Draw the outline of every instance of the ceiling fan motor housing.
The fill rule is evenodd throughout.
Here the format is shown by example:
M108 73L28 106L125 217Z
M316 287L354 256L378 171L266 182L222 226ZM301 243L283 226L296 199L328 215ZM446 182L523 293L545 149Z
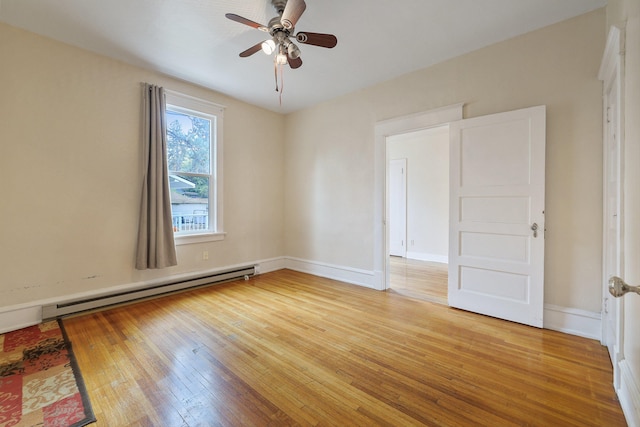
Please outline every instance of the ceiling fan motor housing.
M271 0L271 2L274 7L279 15L282 15L286 6L287 2L287 0Z
M273 32L279 30L281 31L285 29L283 27L280 21L280 17L278 16L271 19L268 24L269 28L269 32Z

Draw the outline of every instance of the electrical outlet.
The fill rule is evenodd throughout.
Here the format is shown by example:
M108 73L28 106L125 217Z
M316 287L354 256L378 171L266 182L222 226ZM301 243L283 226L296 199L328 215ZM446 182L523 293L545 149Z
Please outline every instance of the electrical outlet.
M204 260L208 260L209 258L209 256L208 251L203 251L202 255L202 259Z

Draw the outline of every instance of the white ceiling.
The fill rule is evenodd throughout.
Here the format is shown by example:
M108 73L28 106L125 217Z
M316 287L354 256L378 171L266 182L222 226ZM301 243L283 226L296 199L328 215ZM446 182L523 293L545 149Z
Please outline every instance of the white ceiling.
M234 13L265 25L276 13L269 0L0 0L0 21L135 65L154 70L210 88L233 97L277 112L288 113L443 61L465 53L590 11L606 5L606 0L306 0L307 7L295 30L335 34L339 44L332 49L300 44L304 65L296 70L285 67L281 106L276 92L272 59L259 52L248 58L239 58L239 53L266 38L267 34L225 18L225 13Z

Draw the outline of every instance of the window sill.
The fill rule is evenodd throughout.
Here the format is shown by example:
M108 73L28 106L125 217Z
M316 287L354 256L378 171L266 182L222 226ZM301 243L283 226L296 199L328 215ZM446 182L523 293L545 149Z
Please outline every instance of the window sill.
M226 233L224 232L217 232L213 233L204 233L184 235L180 235L174 236L175 244L177 246L189 244L211 242L224 240Z

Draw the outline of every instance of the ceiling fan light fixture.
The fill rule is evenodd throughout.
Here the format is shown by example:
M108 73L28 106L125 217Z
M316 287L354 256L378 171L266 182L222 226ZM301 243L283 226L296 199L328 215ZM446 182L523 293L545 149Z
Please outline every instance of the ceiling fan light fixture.
M294 43L290 43L287 48L288 54L288 56L294 59L297 59L300 55L300 50Z
M262 49L265 54L269 55L275 51L276 45L274 41L270 39L265 41L264 41L261 46Z
M288 63L287 55L282 53L280 53L276 55L276 63L279 65L284 65Z
M280 65L284 65L288 63L287 52L287 50L283 43L279 43L278 46L278 52L275 58L275 60L276 64Z

